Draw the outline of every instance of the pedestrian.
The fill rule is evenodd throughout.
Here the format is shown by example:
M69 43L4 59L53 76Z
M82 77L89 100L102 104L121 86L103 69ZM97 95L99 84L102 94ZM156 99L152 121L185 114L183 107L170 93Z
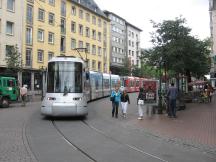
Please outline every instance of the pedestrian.
M130 105L130 102L129 95L128 95L126 90L123 90L123 93L121 95L121 103L122 111L123 115L122 113L124 119L125 118L126 118L127 111L128 105L129 103Z
M214 91L212 86L209 84L208 83L207 91L208 101L211 102L212 100L213 91Z
M22 106L25 106L26 104L27 90L27 85L22 85L24 86L20 88L20 92L22 104Z
M143 112L144 104L145 96L144 89L141 87L140 86L139 93L137 99L138 111L139 115L138 119L141 120L143 119Z
M121 98L121 94L119 90L119 87L117 86L116 85L115 90L113 90L111 94L110 99L112 102L112 117L114 117L114 114L117 119L118 117L118 109Z
M178 91L176 87L174 87L174 83L171 83L171 87L169 87L167 94L168 99L169 97L169 105L170 103L169 108L168 117L172 117L176 118L177 117L176 114L176 100L178 95Z

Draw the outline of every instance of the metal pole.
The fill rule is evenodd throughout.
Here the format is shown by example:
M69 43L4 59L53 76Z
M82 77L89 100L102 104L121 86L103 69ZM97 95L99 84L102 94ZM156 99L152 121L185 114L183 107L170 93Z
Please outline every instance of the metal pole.
M162 82L161 69L161 62L160 60L159 67L159 101L158 110L158 114L162 114L163 113L162 110L162 91L161 93L162 84L161 86Z

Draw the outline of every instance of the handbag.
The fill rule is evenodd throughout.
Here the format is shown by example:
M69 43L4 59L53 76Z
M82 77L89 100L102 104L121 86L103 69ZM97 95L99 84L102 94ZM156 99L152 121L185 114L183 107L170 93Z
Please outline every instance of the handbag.
M114 102L115 98L115 96L111 96L110 99L110 101Z
M144 100L139 99L138 101L138 105L144 105Z

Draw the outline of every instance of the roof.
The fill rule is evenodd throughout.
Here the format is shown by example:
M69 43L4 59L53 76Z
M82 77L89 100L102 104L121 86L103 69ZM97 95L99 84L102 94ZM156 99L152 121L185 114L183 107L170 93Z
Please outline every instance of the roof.
M75 3L76 3L76 4L81 6L87 9L100 16L107 19L108 20L109 20L108 18L98 6L94 1L95 0L70 0Z
M126 25L128 25L136 29L137 31L138 29L141 33L142 29L139 28L126 21L125 19L118 15L112 12L106 10L102 11L107 15L111 14L117 16L119 18L120 18L125 21Z
M141 33L142 29L139 28L126 21L126 23L127 25L132 27L135 28L135 29L140 31Z

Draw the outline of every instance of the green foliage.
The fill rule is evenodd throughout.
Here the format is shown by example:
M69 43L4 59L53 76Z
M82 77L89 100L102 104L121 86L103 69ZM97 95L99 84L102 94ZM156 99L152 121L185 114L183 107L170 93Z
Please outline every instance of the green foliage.
M19 53L17 45L15 46L11 46L9 50L8 51L7 55L5 59L7 66L7 67L10 71L17 72L22 70L22 61L21 54Z
M131 74L131 65L130 61L126 56L124 59L123 66L120 70L120 74L123 76L130 76Z
M153 49L149 50L146 56L148 59L148 64L153 65L160 63L162 63L162 67L173 72L177 75L178 74L190 74L197 77L201 76L205 74L209 71L209 65L210 43L209 39L202 41L190 35L191 29L185 26L186 20L180 17L173 20L167 20L160 23L156 23L152 21L153 26L155 30L152 34L152 42L154 45Z

